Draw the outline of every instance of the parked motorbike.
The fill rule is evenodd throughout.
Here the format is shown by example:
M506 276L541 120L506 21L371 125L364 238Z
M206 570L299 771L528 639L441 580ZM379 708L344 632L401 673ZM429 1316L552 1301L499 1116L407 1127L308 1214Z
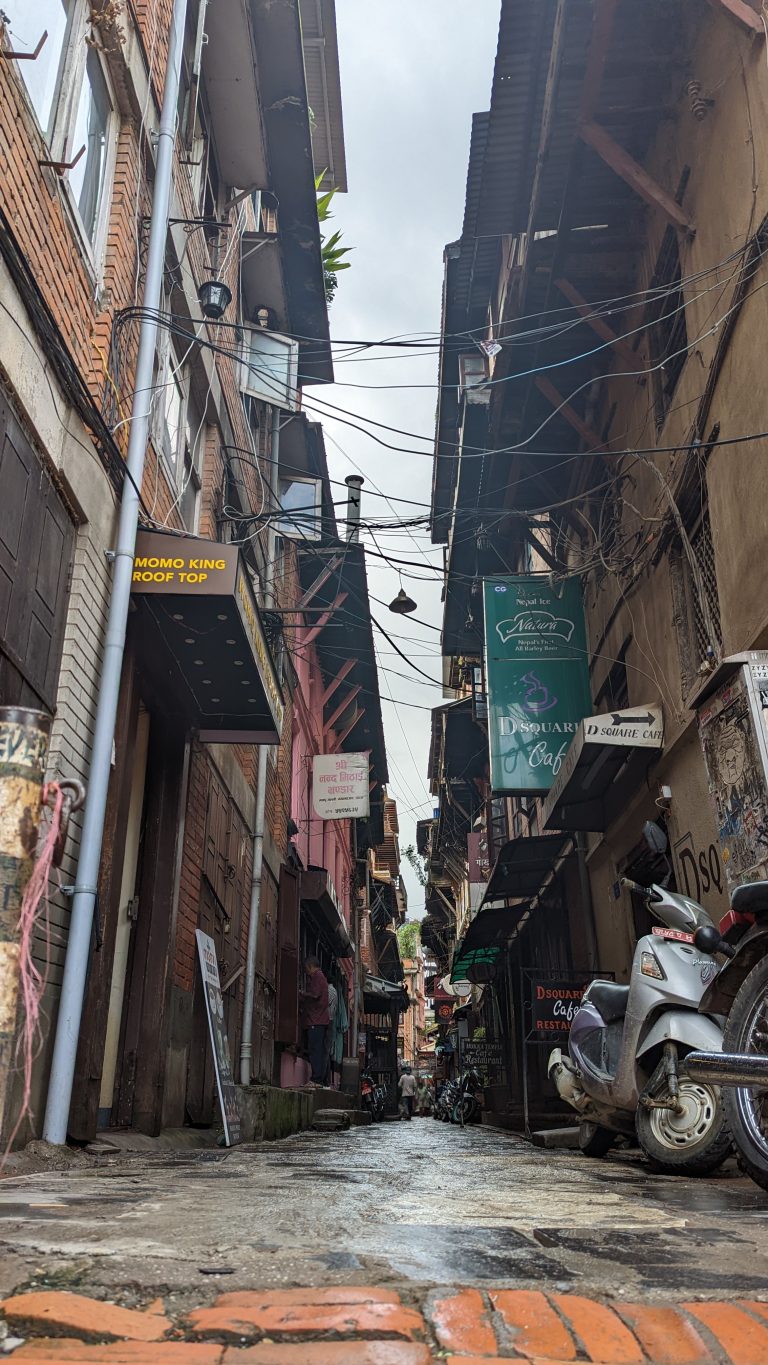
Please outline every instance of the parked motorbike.
M370 1113L372 1122L381 1121L384 1117L386 1098L386 1088L376 1083L369 1071L361 1074L361 1097L363 1109Z
M691 1056L691 1070L702 1083L721 1085L725 1113L741 1166L759 1186L768 1191L768 882L755 882L736 887L731 899L734 923L726 930L728 938L738 939L735 948L721 939L717 951L723 951L728 959L703 996L700 1009L728 1013L723 1039L723 1056L714 1052ZM696 936L696 946L704 949L714 938L700 930Z
M706 1174L718 1167L731 1151L731 1141L718 1088L686 1072L685 1055L694 1050L718 1051L723 1047L718 1007L699 1012L702 995L718 968L710 953L694 946L693 932L706 928L720 941L719 932L704 909L688 897L655 884L647 888L623 878L623 885L646 898L649 910L664 925L638 941L628 986L597 979L588 987L571 1024L567 1057L556 1047L549 1057L548 1071L561 1097L581 1114L580 1147L589 1156L605 1155L619 1134L635 1136L655 1169L665 1173Z
M458 1089L451 1113L451 1119L453 1123L464 1125L479 1121L484 1100L481 1079L476 1071L471 1070L464 1073L459 1080Z
M445 1082L437 1099L433 1115L435 1119L446 1122L451 1120L454 1106L459 1096L458 1087L458 1080L453 1079Z

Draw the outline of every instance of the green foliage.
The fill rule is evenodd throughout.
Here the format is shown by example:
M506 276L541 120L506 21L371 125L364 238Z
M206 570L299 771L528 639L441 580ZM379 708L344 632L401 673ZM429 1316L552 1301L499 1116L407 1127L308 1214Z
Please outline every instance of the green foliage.
M428 876L425 861L417 852L414 845L410 844L402 850L403 855L411 866L421 886L426 887L428 883Z
M337 229L329 238L321 230L321 245L326 301L330 304L333 300L338 284L338 276L339 272L350 268L351 263L344 259L353 248L340 246L341 234ZM318 219L321 225L329 221L333 216L331 212L331 204L337 191L333 189L317 196ZM316 192L318 191L326 172L322 171L315 179Z
M421 930L420 923L414 920L406 922L396 930L401 959L413 959L417 956L421 943Z

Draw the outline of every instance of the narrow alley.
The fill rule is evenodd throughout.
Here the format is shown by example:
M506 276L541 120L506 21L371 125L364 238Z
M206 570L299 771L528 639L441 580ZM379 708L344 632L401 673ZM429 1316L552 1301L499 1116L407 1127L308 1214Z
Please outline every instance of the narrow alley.
M717 1178L701 1181L652 1176L632 1151L595 1163L577 1152L545 1151L497 1130L448 1126L425 1120L327 1133L307 1132L277 1143L222 1150L155 1151L87 1159L63 1171L7 1179L0 1194L0 1284L9 1331L20 1339L13 1358L43 1361L215 1360L217 1355L194 1355L190 1342L209 1340L232 1347L226 1361L335 1361L343 1340L359 1340L356 1359L398 1364L432 1359L420 1343L451 1353L532 1359L532 1323L537 1323L536 1355L557 1361L761 1361L768 1358L767 1306L722 1307L763 1295L768 1278L768 1199L729 1164ZM167 1321L150 1342L127 1349L118 1339L130 1335L130 1318L113 1326L105 1302L144 1312L160 1298ZM642 1353L660 1310L665 1327L665 1354ZM697 1352L682 1353L669 1311L688 1302L676 1315ZM362 1312L368 1290L372 1305L388 1305L381 1322ZM364 1356L375 1340L390 1341L390 1354ZM104 1339L73 1356L74 1339ZM581 1346L567 1350L569 1321ZM239 1350L247 1343L262 1343L259 1355ZM639 1347L628 1332L637 1314ZM75 1295L102 1301L91 1310ZM289 1343L302 1342L300 1357L289 1352ZM410 1311L398 1318L397 1302Z

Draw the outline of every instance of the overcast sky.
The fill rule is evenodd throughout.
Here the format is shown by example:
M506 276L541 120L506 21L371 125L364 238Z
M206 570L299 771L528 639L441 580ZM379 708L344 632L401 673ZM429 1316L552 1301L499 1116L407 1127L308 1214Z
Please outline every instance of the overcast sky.
M333 340L376 340L406 333L439 334L443 246L461 234L472 113L488 108L498 29L500 0L336 0L349 191L336 199L335 223L354 250L330 313ZM336 387L309 393L346 410L419 435L417 440L373 428L383 440L423 452L411 455L386 449L367 436L322 414L332 479L355 471L364 474L363 519L428 515L428 506L410 506L403 499L429 504L436 400L436 353L418 355L376 351L336 365ZM431 708L442 698L439 633L373 603L373 613L411 661L436 681L434 687L417 675L375 630L391 790L399 803L401 848L415 841L415 821L429 816L433 807L426 780ZM442 567L442 549L431 545L427 527L407 533L382 532L375 537L385 554L413 561L423 567L402 567L403 585L418 604L417 617L439 628L442 616L439 581L433 567ZM397 571L368 554L370 593L388 603L400 587ZM410 915L422 917L424 891L404 860Z

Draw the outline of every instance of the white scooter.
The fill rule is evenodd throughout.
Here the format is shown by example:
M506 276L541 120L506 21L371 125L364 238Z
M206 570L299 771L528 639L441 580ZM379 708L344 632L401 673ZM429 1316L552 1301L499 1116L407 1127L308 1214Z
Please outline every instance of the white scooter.
M686 1074L685 1054L697 1050L722 1051L722 1018L697 1013L702 994L719 969L712 955L693 946L693 934L701 925L715 927L704 909L688 897L655 885L645 888L623 878L623 885L646 898L650 912L665 925L639 940L634 957L629 986L598 979L587 988L571 1026L567 1057L557 1048L549 1057L548 1071L561 1097L581 1114L580 1146L587 1155L605 1155L619 1134L636 1137L657 1171L695 1175L710 1173L727 1157L732 1147L718 1087Z

